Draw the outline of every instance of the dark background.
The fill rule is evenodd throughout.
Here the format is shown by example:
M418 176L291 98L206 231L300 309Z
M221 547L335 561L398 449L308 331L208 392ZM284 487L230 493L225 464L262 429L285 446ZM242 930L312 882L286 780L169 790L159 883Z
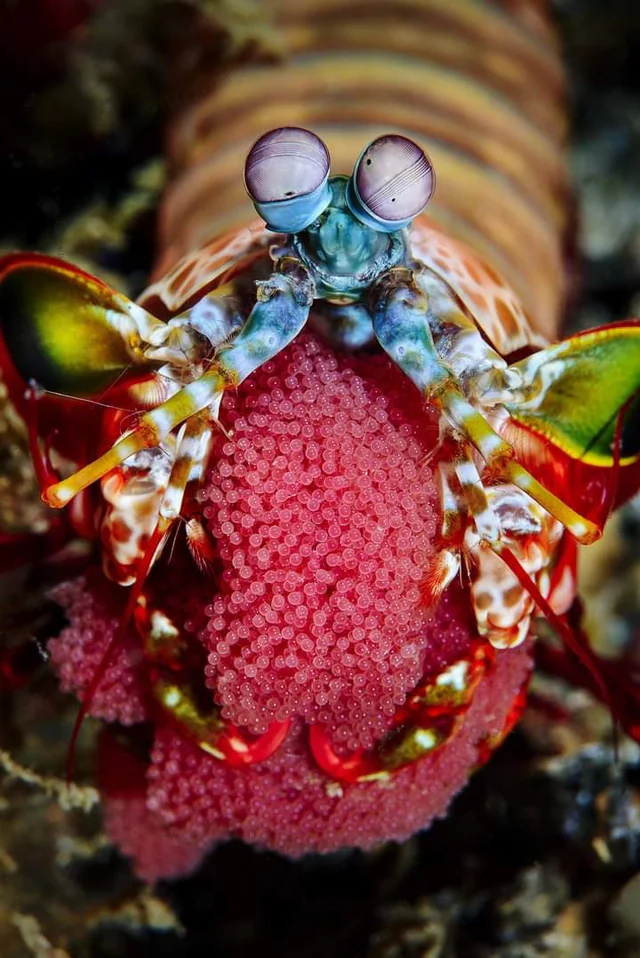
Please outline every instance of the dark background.
M617 760L611 750L609 717L581 693L542 684L538 691L570 707L561 723L534 699L522 726L457 800L448 818L409 843L373 854L347 853L295 863L233 843L219 848L192 878L145 890L102 837L97 814L64 813L39 790L8 778L0 789L0 954L5 958L34 954L54 958L239 956L414 958L533 958L541 956L640 956L640 810L638 749L624 745ZM142 287L154 254L154 209L166 175L161 158L164 124L175 105L168 75L194 69L184 54L197 17L207 17L206 50L224 62L260 53L259 22L248 41L228 11L232 4L160 0L24 0L0 5L0 249L39 248L78 259L133 294ZM554 5L569 67L572 123L571 148L577 199L576 295L567 321L574 329L640 313L640 5L628 0L558 0ZM0 743L25 763L51 774L61 769L73 709L45 673L0 710ZM601 608L603 631L615 613L632 639L638 623L636 572L639 551L636 513L630 508L619 526L606 576L629 577L628 591ZM86 730L79 772L88 776L93 732Z

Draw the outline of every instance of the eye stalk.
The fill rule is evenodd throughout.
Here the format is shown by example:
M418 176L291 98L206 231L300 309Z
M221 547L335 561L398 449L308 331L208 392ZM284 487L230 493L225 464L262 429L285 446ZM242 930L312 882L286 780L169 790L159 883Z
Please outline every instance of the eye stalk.
M394 232L407 226L425 208L432 196L435 188L435 177L432 165L424 151L413 141L401 135L389 134L377 138L364 149L357 161L347 187L346 198L351 212L366 225L381 232Z
M331 198L329 183L330 157L327 147L319 137L304 128L285 127L268 132L258 139L249 152L245 166L245 187L258 213L265 221L269 230L276 232L294 233L304 230L327 208Z

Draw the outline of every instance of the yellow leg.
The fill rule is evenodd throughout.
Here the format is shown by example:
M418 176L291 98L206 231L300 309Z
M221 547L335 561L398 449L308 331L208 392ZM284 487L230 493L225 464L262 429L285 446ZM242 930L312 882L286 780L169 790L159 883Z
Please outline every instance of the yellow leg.
M45 489L43 500L55 508L62 508L78 493L140 450L155 446L178 425L209 406L216 417L224 390L237 386L254 371L277 354L295 338L307 321L315 289L305 266L293 257L287 256L279 261L275 272L269 280L258 283L257 300L243 328L233 341L219 350L209 370L197 380L187 385L159 406L143 415L135 429L117 442L103 455L67 479Z
M513 448L494 431L481 414L470 405L457 387L447 384L434 397L448 421L475 447L491 469L526 493L562 524L580 543L589 544L600 538L602 529L582 516L548 490L517 462Z
M415 384L426 400L438 405L444 417L454 429L476 448L491 470L524 491L564 525L577 540L586 544L600 538L601 528L580 515L546 489L517 462L513 448L498 435L480 413L470 405L461 390L452 367L443 361L436 348L430 324L428 299L411 270L399 267L388 271L374 286L370 303L375 334L382 347Z
M233 383L220 366L215 365L201 378L185 387L158 407L144 414L133 431L118 441L103 455L68 478L47 488L43 493L43 500L55 508L62 508L77 494L142 449L154 447L179 424L211 404Z

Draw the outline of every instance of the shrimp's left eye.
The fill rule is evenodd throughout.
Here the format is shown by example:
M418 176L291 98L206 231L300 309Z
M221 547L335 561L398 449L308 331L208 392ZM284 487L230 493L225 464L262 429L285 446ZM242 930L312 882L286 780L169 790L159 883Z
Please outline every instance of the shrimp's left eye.
M390 134L378 138L366 147L357 161L347 189L347 200L352 213L366 225L383 232L392 232L406 227L426 206L434 192L435 180L432 164L422 149L411 140L400 135Z
M321 139L311 132L302 128L286 127L268 132L258 139L249 152L245 166L245 187L258 213L265 221L269 229L277 232L294 233L305 229L324 211L330 202L331 192L328 182L330 159L328 149Z

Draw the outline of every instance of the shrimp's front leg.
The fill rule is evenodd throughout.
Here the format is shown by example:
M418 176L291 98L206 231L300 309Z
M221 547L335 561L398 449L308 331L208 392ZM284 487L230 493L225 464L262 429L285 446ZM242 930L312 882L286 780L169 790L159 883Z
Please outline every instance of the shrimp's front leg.
M257 300L243 328L231 343L222 347L216 354L207 371L199 378L185 386L160 405L141 416L135 429L120 439L103 455L68 478L47 488L42 496L49 505L61 508L82 490L141 450L156 446L178 425L208 407L213 418L217 417L224 392L239 385L253 372L287 346L303 328L308 318L315 289L308 270L300 261L291 256L284 256L278 263L270 280L258 283Z
M398 267L385 272L374 285L371 292L371 309L375 334L382 347L415 384L426 400L436 405L456 435L476 449L493 475L520 488L564 525L579 542L588 543L598 538L601 532L596 525L577 513L535 479L517 460L513 447L497 434L483 415L470 402L464 394L459 378L439 356L429 324L427 298L410 268Z
M217 354L213 365L219 372L219 378L232 386L237 386L262 365L280 352L294 339L306 324L314 297L315 287L308 270L299 260L292 256L286 256L279 260L275 272L269 280L258 284L257 301L241 331L230 344L221 348Z

